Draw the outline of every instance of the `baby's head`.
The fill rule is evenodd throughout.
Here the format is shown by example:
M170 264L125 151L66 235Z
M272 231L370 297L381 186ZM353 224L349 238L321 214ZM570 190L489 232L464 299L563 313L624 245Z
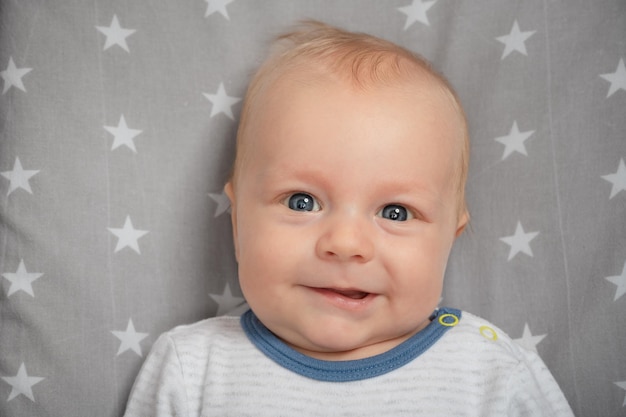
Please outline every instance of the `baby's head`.
M424 328L440 297L445 269L452 244L467 222L464 191L468 162L468 133L462 108L450 85L421 58L396 45L368 35L351 33L310 21L297 30L279 38L271 54L254 77L246 95L237 140L237 154L233 174L225 189L231 201L234 238L242 290L253 311L272 332L296 349L310 356L332 360L360 358L382 353Z

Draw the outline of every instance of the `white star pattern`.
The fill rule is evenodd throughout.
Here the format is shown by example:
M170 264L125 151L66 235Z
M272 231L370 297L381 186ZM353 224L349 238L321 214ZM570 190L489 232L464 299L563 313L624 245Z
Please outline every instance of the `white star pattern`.
M510 247L510 251L508 257L508 261L511 261L517 254L521 252L531 257L534 256L530 247L530 243L540 232L532 232L526 233L523 228L521 222L518 221L515 233L510 236L501 238L500 240L511 246Z
M148 233L148 231L135 229L133 226L130 216L127 216L124 224L122 228L108 228L109 231L117 237L118 237L118 241L114 252L118 252L124 248L129 247L140 255L140 251L138 243L138 239Z
M607 98L614 94L619 90L623 90L626 91L626 67L623 59L620 58L616 71L613 73L602 74L599 76L611 83L609 90L607 94Z
M623 158L621 158L617 170L614 174L608 174L601 177L605 180L612 183L612 187L609 199L611 199L617 195L620 191L626 191L626 166L624 162Z
M626 262L625 262L622 270L621 275L611 276L606 277L605 279L612 283L616 285L617 287L613 301L616 301L626 293Z
M515 20L512 27L511 32L507 35L502 36L495 38L506 46L505 47L501 59L502 60L510 54L515 51L527 56L525 41L535 33L535 31L527 31L521 32L517 20Z
M23 395L35 403L32 387L46 378L29 376L24 363L22 363L19 368L18 373L13 377L2 377L3 380L9 384L12 388L7 401L10 401L20 395Z
M8 65L6 70L0 72L0 76L1 76L4 82L3 90L2 94L5 94L11 87L15 87L20 90L26 93L26 89L23 83L22 78L32 70L32 68L17 68L14 62L12 57L9 57Z
M10 181L10 183L7 195L9 195L14 191L18 189L23 189L32 195L32 190L30 186L29 180L40 171L38 170L24 170L21 163L19 158L16 157L12 171L5 171L0 173L2 176Z
M114 136L114 139L111 150L114 150L120 146L125 145L134 152L137 153L133 139L142 132L142 130L134 129L129 128L125 120L124 115L121 115L119 122L117 127L111 126L104 126L105 131L106 130Z
M209 193L210 198L217 203L217 206L214 213L214 217L217 217L229 211L230 209L230 201L226 194L224 192L220 193Z
M232 106L242 100L240 98L228 96L225 90L223 83L220 83L217 92L214 94L203 93L206 99L212 103L212 107L210 115L211 118L221 113L225 114L228 117L234 121L234 116L232 110Z
M230 312L237 307L241 306L245 302L244 298L240 297L233 296L231 289L229 284L227 283L225 287L223 295L209 294L209 295L218 305L218 309L215 316L220 316L226 314Z
M105 45L103 50L106 50L115 45L119 46L127 52L130 52L129 48L125 39L137 31L134 29L126 29L121 27L118 19L115 14L109 27L103 26L96 26L96 28L99 32L103 33L106 37Z
M496 138L495 139L496 141L505 145L505 149L502 158L503 161L514 152L520 153L526 156L528 155L525 147L524 143L529 137L533 135L534 131L520 132L517 125L517 123L515 120L511 129L508 135Z
M137 332L131 319L130 318L127 327L125 331L112 331L113 334L121 341L120 346L116 355L117 356L126 351L131 350L136 353L140 356L142 356L140 342L150 334L146 333Z
M626 409L626 370L619 329L614 326L626 312L626 257L623 228L626 211L626 117L626 58L620 9L573 2L564 15L556 6L511 1L477 7L436 0L398 0L394 2L326 2L326 6L305 0L269 2L225 0L196 0L155 6L148 2L109 2L98 0L60 8L52 2L39 2L34 13L25 13L23 2L5 2L0 8L9 20L0 61L0 106L5 115L0 127L0 301L10 314L0 314L0 415L34 415L37 408L56 416L83 417L85 405L101 403L101 414L114 415L129 393L140 362L158 336L155 332L187 323L200 312L206 317L236 315L249 308L237 284L237 267L231 258L230 201L220 186L234 150L232 141L250 73L260 62L271 38L306 16L350 30L371 32L434 60L433 66L447 76L463 98L472 130L480 140L472 142L468 199L476 214L474 226L486 231L487 242L464 235L448 268L454 285L444 291L439 304L475 311L515 336L514 343L541 354L578 416L602 409L604 415L622 415ZM101 385L117 388L98 393L81 364L95 362L116 372L103 372ZM560 277L557 286L522 285L529 272ZM166 316L152 312L163 300L162 288L179 308ZM496 318L504 298L483 296L512 289L516 296ZM498 273L481 275L481 290L473 290L471 272L484 272L483 265ZM85 386L80 399L63 381L71 373L76 386ZM526 308L533 296L547 308ZM189 285L205 291L189 299ZM569 337L573 326L585 337ZM172 275L189 277L183 286ZM575 372L579 363L586 363L586 372ZM381 24L381 17L393 20L393 25ZM210 230L210 240L197 231ZM547 316L558 326L545 326ZM497 336L486 329L483 337Z
M416 22L420 22L428 26L430 25L427 15L427 11L436 3L436 0L425 1L423 0L413 0L412 4L407 6L401 7L396 10L398 10L406 15L407 17L404 28L405 31Z
M527 322L525 324L522 337L513 340L521 346L529 350L533 351L537 353L537 349L536 347L546 336L546 334L542 335L532 335Z
M235 0L205 0L207 3L207 9L205 13L205 17L208 17L214 13L218 12L228 20L230 20L226 7L226 6Z
M16 292L21 290L34 297L34 291L33 293L32 283L43 275L43 273L29 273L26 269L23 259L22 259L19 264L17 271L14 273L4 273L1 275L12 283L8 291L8 296L10 296Z

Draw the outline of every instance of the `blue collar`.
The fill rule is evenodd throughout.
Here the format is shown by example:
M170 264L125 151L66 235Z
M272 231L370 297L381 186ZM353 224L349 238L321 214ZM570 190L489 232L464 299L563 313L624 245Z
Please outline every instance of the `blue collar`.
M442 308L435 311L428 326L396 347L384 353L363 359L343 361L325 361L309 357L295 350L284 343L260 322L253 312L249 310L241 316L241 325L248 338L258 349L275 362L283 367L303 376L317 380L333 382L344 382L362 380L385 374L403 366L423 353L442 337L445 332L458 323L461 317L461 310L449 308Z

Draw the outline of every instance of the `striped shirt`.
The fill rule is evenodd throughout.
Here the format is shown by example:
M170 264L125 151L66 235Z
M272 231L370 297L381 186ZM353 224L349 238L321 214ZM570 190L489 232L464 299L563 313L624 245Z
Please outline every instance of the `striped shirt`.
M441 309L429 326L399 346L381 355L354 361L332 362L309 358L288 347L268 331L250 311L240 318L232 317L211 318L191 325L178 327L162 335L154 345L143 366L133 388L125 417L165 416L381 416L573 416L571 409L554 379L537 354L519 346L497 327L469 313L451 309Z

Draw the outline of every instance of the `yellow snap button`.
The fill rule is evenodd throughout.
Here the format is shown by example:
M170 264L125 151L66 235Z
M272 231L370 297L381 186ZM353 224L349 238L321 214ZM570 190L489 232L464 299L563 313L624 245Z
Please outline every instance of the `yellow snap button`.
M479 328L480 334L484 337L489 340L496 341L498 338L497 334L494 329L488 326L484 325Z
M447 327L451 327L456 326L459 322L459 318L456 316L452 314L447 313L440 316L438 320L440 324Z

